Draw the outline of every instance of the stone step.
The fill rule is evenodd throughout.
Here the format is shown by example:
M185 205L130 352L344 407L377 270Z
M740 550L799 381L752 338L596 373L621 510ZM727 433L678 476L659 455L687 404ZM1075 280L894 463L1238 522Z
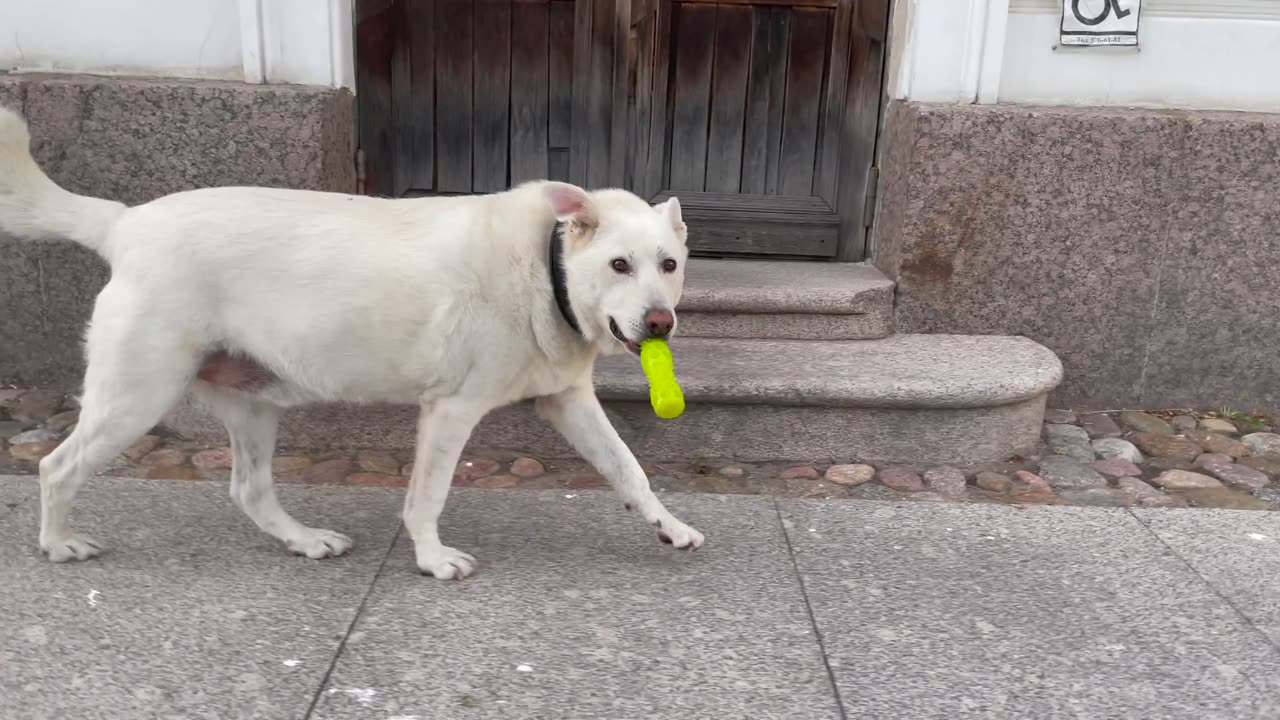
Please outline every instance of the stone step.
M893 333L893 283L870 264L693 258L688 264L684 294L678 308L680 337L712 337L753 339L854 340L883 338Z
M602 358L596 370L597 391L618 431L637 454L664 459L716 458L749 461L778 459L972 464L1002 461L1013 455L1030 453L1037 444L1047 393L1060 382L1063 368L1053 352L1026 338L995 336L897 335L880 340L848 341L743 340L687 338L673 342L676 369L688 403L684 416L671 421L657 419L649 405L646 381L634 356ZM324 407L292 411L281 426L282 446L409 449L414 443L416 407ZM533 411L531 402L494 411L473 434L472 450L517 450L541 457L570 457L576 455ZM208 440L223 437L222 428L198 411L184 405L167 423L181 434Z

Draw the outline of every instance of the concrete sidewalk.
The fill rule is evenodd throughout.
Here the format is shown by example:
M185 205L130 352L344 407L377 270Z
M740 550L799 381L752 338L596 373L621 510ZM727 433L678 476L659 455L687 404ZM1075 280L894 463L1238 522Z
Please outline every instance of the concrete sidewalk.
M445 540L480 557L481 569L466 582L442 582L418 575L398 521L401 492L382 488L282 486L282 500L302 521L347 532L358 543L351 556L318 562L290 556L233 508L223 483L94 479L79 498L77 526L109 546L101 559L52 567L35 550L38 490L33 477L0 478L0 718L7 720L106 718L315 718L319 719L586 718L1277 718L1280 706L1280 515L1263 513L784 500L743 496L667 495L672 510L707 533L708 545L696 555L671 551L608 493L504 490L456 490L446 513Z

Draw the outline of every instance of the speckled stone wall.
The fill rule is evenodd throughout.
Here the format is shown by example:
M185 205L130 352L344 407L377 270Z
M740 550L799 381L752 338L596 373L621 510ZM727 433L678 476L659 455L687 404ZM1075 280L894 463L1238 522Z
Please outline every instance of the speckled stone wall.
M897 282L896 317L899 332L1024 334L1059 353L1067 374L1050 405L1082 408L1185 407L1280 410L1280 115L898 103L890 107L882 166L882 202L872 250L873 261Z
M0 77L0 104L21 111L30 122L35 157L54 180L71 191L137 204L180 190L225 185L257 185L354 192L354 101L349 91L317 87L244 84L240 83L22 74ZM31 244L0 236L0 383L77 385L82 371L81 336L94 299L108 275L104 264L93 254L69 243Z

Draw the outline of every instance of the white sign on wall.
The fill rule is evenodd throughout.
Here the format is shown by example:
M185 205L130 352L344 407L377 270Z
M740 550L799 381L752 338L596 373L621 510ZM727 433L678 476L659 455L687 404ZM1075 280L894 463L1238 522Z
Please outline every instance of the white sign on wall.
M1061 45L1078 46L1136 46L1138 42L1138 32L1141 0L1062 0L1063 8L1060 38Z

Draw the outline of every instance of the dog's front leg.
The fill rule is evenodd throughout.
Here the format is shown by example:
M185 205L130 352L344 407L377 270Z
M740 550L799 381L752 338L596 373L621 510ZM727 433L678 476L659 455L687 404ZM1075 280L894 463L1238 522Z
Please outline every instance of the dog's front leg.
M438 523L451 485L455 467L475 425L481 420L485 412L472 405L455 399L448 399L421 406L415 452L415 462L403 510L403 519L415 545L416 563L421 572L443 579L463 579L474 571L476 561L473 556L443 544L439 536Z
M537 402L538 413L555 427L610 483L621 496L626 507L638 511L649 524L657 528L659 539L680 549L697 549L705 541L702 534L674 517L652 491L642 467L613 427L590 386L575 386L559 394L540 398Z

